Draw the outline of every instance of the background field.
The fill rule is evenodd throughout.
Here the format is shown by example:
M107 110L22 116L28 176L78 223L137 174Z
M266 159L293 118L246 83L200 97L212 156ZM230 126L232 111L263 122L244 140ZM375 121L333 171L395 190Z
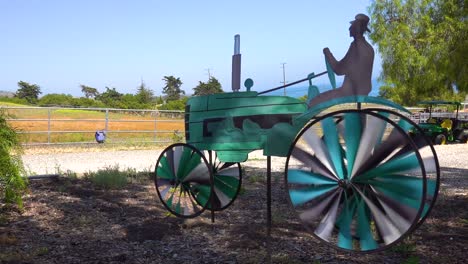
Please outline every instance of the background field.
M107 134L106 142L110 143L135 142L165 142L183 139L184 131L183 113L174 111L140 110L104 109L42 108L18 107L11 104L7 106L1 106L1 110L6 112L9 118L8 122L19 131L21 141L25 144L47 144L95 142L94 134L98 130L106 130Z

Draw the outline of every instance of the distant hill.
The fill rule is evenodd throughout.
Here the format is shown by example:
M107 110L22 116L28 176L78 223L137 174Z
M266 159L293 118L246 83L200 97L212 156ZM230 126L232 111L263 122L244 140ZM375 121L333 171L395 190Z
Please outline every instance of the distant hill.
M308 85L305 85L301 84L303 85L299 85L291 86L286 88L286 95L292 97L300 97L306 95L308 91ZM382 83L375 79L373 80L372 81L372 89L370 93L370 96L378 96L380 86L382 86ZM320 93L331 89L331 85L329 84L315 84L319 89ZM272 92L267 95L284 95L284 89L280 89ZM342 83L337 83L337 86L340 87Z
M14 97L15 93L13 92L5 91L1 91L0 89L0 97L7 97L11 98Z

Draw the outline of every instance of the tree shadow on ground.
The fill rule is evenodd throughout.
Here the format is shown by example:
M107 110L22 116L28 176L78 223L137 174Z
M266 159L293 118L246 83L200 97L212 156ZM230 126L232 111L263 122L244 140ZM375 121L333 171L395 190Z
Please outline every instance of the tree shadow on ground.
M340 251L321 242L302 227L289 203L284 185L283 171L272 172L272 237L267 237L266 214L266 169L246 165L241 194L229 208L215 214L215 222L211 224L209 211L194 219L179 219L168 214L158 199L152 182L148 180L138 184L134 183L121 190L98 190L90 181L61 178L57 181L41 181L31 182L31 193L26 199L26 214L15 216L2 230L8 230L8 236L16 238L15 242L5 244L0 241L0 259L7 263L162 263L265 263L269 253L273 263L345 263L356 263L400 263L414 255L423 263L440 262L456 262L466 242L467 196L442 191L430 217L404 244L416 245L413 250L391 250L370 255L351 253ZM466 184L460 187L450 181L444 182L444 176L466 181L467 170L442 168L442 189L460 188L466 191Z

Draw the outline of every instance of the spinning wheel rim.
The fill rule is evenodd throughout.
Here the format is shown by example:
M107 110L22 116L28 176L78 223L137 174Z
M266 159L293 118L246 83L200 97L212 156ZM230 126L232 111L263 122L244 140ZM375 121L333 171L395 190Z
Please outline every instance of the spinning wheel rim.
M207 209L211 209L211 204L215 202L221 202L221 207L217 203L212 210L216 211L220 211L224 210L230 206L236 199L240 191L242 183L242 169L240 163L236 162L221 162L218 158L216 152L207 151L213 177L214 187L213 194L211 202L207 205ZM227 198L229 201L225 202ZM232 166L237 166L237 170L235 167Z
M371 111L386 112L399 117L399 118L403 119L410 124L412 128L416 129L421 138L427 145L431 151L434 163L436 176L435 177L435 184L434 193L432 194L432 198L428 208L425 213L423 212L420 219L413 229L416 229L422 225L427 218L430 214L434 206L437 199L440 187L440 166L437 154L433 145L430 138L424 135L424 132L422 128L418 126L418 124L413 121L405 116L397 112L386 109L372 108L368 108L365 110ZM426 197L430 189L426 188ZM428 182L431 179L427 179ZM424 168L427 169L427 167ZM427 172L426 175L427 178Z
M188 144L182 143L177 143L169 146L161 152L155 166L155 177L154 181L156 190L159 198L163 205L172 214L184 218L192 218L201 214L208 206L211 200L212 195L213 177L211 167L201 151ZM200 199L194 200L197 195L204 196L205 203L200 203ZM176 209L173 204L174 196L176 199Z
M333 112L317 118L304 127L291 145L286 161L285 174L285 181L289 202L294 208L305 228L317 238L340 250L356 252L374 252L383 250L399 242L413 231L420 219L423 210L426 193L426 173L422 159L417 146L401 127L386 117L370 111L352 109ZM363 129L360 124L355 127L364 131L358 131L359 141L353 139L353 131L347 132L350 136L344 149L339 140L340 132L337 124L330 118L340 116L344 118L351 116L350 120L356 121L356 117L361 118L365 116L367 122L374 120L376 124L383 125L382 132L389 123L398 137L403 137L410 148L412 160L421 171L420 177L414 177L413 181L422 185L417 195L415 208L410 208L394 197L382 190L375 189L378 183L370 183L375 178L394 181L396 179L389 179L378 176L364 176L367 171L359 172L361 168L367 166L360 152L361 145L367 145L367 139L374 140L380 138L372 134L371 123L366 123ZM301 170L289 170L290 158L294 155L303 158L308 156L296 148L298 141L304 137L309 137L309 132L316 124L320 124L327 135L318 141L312 137L308 139L309 146L316 144L325 144L328 150L334 154L328 158L327 164L319 163L313 169L322 173L302 171L314 175L302 175ZM363 235L359 240L359 249L355 251L352 238L339 236L352 234L350 229L352 226ZM391 152L375 164L375 168L379 168L389 162L384 159L400 158ZM383 141L375 144L373 148L383 148L387 144L391 150L392 145ZM296 184L312 186L308 189L294 187ZM313 158L328 153L318 153L314 150ZM301 207L308 203L312 203L301 212ZM379 159L377 154L371 154L370 158ZM384 241L376 241L372 236L376 236ZM385 228L387 221L392 228ZM329 242L330 237L334 239L336 243ZM371 230L373 222L375 226L375 231ZM312 220L321 222L313 225ZM351 168L358 163L358 169ZM343 247L340 238L347 245ZM337 230L338 234L331 236ZM380 140L384 139L382 133ZM352 175L357 171L357 176ZM355 199L355 202L347 199ZM305 223L306 219L310 224ZM327 131L327 127L332 128Z

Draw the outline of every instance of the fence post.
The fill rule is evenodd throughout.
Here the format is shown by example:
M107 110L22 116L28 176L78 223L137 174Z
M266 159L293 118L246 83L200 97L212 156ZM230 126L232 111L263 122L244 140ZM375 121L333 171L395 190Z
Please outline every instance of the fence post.
M157 112L154 116L155 120L154 121L154 141L156 144L157 140L157 119L158 115Z
M51 139L51 110L52 109L48 108L48 133L47 144L50 144L51 142L50 143Z
M105 117L105 129L106 133L108 133L108 129L109 115L109 109L106 108Z

